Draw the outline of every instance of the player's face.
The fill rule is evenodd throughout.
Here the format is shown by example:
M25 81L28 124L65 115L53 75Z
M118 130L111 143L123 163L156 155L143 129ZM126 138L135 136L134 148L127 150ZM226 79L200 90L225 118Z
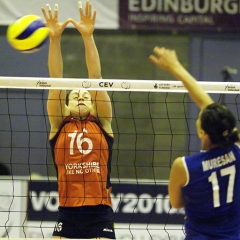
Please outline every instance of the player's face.
M69 96L69 102L68 106L72 116L77 117L87 117L89 114L91 110L92 106L91 97L90 93L86 90L72 90Z

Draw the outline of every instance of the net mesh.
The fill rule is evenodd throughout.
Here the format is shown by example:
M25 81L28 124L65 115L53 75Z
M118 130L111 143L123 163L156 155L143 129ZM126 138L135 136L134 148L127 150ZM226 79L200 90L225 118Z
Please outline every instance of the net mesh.
M111 179L113 184L112 203L115 214L116 232L117 239L184 239L184 211L170 208L167 187L169 174L172 162L176 157L195 153L199 151L200 147L195 128L195 122L198 115L198 109L191 101L183 86L178 81L155 81L109 80L93 81L86 79L81 79L81 86L88 88L93 87L100 90L108 90L112 102L113 114L113 120L112 124L115 137L113 151ZM50 238L57 218L58 206L58 199L56 175L48 140L49 125L46 108L46 101L49 88L57 88L69 89L77 86L77 80L70 79L67 84L59 79L51 79L9 78L1 77L0 82L0 112L1 116L0 135L0 161L3 165L0 169L2 173L0 184L0 238ZM239 121L239 98L238 91L239 87L237 83L201 83L204 88L209 91L215 101L224 103L232 110ZM20 88L19 80L23 83Z

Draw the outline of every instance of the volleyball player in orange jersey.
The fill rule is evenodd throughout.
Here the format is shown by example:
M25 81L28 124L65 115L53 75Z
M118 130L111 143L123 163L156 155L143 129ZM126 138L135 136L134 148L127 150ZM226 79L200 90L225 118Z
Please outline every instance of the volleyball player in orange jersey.
M47 103L47 107L51 130L49 136L53 157L57 172L59 200L59 212L57 222L53 234L53 238L56 237L86 239L115 239L115 234L113 220L114 216L111 204L110 194L111 192L110 173L112 152L113 134L111 125L112 115L111 101L107 92L103 91L71 90L67 95L65 90L58 90L50 89ZM101 79L101 67L98 52L94 41L93 34L95 23L96 11L92 11L92 5L87 0L84 12L79 2L80 21L77 22L70 18L61 24L58 20L58 7L56 4L53 14L49 5L47 5L48 13L42 8L43 14L46 20L46 25L50 30L49 36L50 40L48 64L49 68L50 77L55 78L63 78L63 65L61 51L61 35L68 23L72 23L82 36L85 48L85 55L89 78L94 79Z

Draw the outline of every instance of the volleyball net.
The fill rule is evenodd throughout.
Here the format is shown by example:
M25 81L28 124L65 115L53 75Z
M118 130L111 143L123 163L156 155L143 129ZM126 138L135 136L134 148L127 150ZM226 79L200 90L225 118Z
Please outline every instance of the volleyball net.
M166 81L111 79L69 79L6 77L0 77L0 112L1 116L0 133L0 161L3 165L0 169L4 175L0 175L0 238L51 238L57 217L58 207L58 197L56 175L48 140L49 132L49 125L46 107L48 89L80 89L108 91L112 102L113 116L112 126L114 135L111 178L113 187L112 202L115 218L117 239L184 239L184 211L170 208L167 186L171 165L176 157L193 154L199 151L200 145L195 128L195 122L198 115L198 109L189 97L187 92L180 81ZM239 98L240 84L233 82L198 82L206 91L210 93L213 99L226 105L231 109L239 122ZM5 166L10 172L3 172Z

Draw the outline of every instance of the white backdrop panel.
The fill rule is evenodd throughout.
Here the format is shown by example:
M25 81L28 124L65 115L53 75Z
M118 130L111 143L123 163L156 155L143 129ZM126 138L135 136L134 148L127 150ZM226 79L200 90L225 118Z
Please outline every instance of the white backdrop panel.
M80 19L79 18L78 5L78 0L27 0L29 1L23 0L0 0L0 25L8 25L14 21L18 17L29 14L33 14L38 15L42 17L41 7L45 7L49 3L53 10L55 4L59 4L59 21L62 22L66 20L66 19L70 17L76 20ZM93 8L97 10L96 29L119 29L118 12L119 5L118 2L119 0L91 0ZM85 5L85 0L82 0L83 6ZM67 27L73 27L70 23Z

